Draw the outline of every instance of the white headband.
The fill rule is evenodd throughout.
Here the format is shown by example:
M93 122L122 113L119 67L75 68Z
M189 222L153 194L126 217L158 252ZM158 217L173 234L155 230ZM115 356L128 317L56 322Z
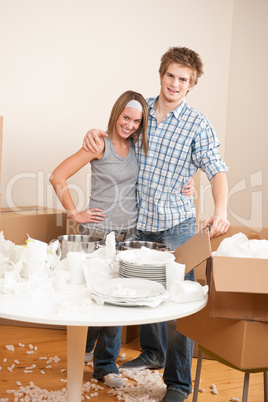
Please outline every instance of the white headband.
M128 107L137 109L141 111L142 113L143 111L143 109L141 103L136 100L130 100L126 105L125 107Z

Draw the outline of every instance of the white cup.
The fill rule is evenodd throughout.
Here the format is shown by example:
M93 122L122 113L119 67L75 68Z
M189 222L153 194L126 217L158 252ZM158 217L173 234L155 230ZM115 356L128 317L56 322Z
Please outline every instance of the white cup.
M67 255L67 261L68 269L70 273L70 282L78 284L86 282L85 281L85 279L84 274L82 268L82 263L85 261L86 257L86 253L82 252L68 252Z
M45 242L42 242L38 240L33 240L35 241L29 241L27 244L26 255L27 265L27 269L29 278L40 279L40 275L45 266L46 259L47 245Z
M184 281L185 269L185 265L174 262L170 262L166 264L166 290L168 290L169 291L172 285L177 281Z
M15 264L7 257L2 257L1 255L0 260L0 278L3 278L5 274L7 271L11 271L14 267Z

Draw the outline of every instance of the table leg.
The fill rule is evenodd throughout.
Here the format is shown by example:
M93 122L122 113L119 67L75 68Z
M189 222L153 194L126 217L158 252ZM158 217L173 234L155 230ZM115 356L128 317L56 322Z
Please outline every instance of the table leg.
M67 402L81 402L83 380L84 362L85 351L87 332L88 327L76 326L67 326Z

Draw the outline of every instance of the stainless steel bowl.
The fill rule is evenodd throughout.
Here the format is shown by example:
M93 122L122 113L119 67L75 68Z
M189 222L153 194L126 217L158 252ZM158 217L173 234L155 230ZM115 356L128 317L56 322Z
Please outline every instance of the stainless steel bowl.
M144 246L150 249L162 250L166 250L167 248L164 244L155 242L143 241L134 241L128 240L130 241L121 242L120 245L120 249L122 250L126 250L140 248Z
M62 260L64 257L65 259L68 252L80 252L82 251L86 253L91 253L93 252L100 247L100 242L94 242L90 241L90 236L84 235L63 235L58 237L58 239L61 245L62 256Z

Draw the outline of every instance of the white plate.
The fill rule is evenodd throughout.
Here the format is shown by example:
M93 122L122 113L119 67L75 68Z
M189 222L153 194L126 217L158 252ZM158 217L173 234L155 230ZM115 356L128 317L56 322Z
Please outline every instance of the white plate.
M144 247L140 248L140 249L120 251L117 256L119 260L129 264L133 264L142 266L146 265L155 266L162 266L166 264L175 260L175 258L173 254L169 252L162 251L151 249Z
M119 269L120 269L131 272L135 271L140 272L156 273L155 272L161 273L165 273L166 271L166 267L159 269L154 268L156 267L149 268L144 266L141 268L137 268L136 266L130 267L125 267L121 265L120 264Z
M126 299L140 299L160 295L165 289L163 285L157 282L152 281L144 279L126 278L116 278L112 279L108 279L93 285L93 289L101 295L106 296L119 298Z
M121 275L126 278L138 278L152 280L158 280L156 279L166 280L166 275L148 275L140 273L130 273L119 271L119 275Z

